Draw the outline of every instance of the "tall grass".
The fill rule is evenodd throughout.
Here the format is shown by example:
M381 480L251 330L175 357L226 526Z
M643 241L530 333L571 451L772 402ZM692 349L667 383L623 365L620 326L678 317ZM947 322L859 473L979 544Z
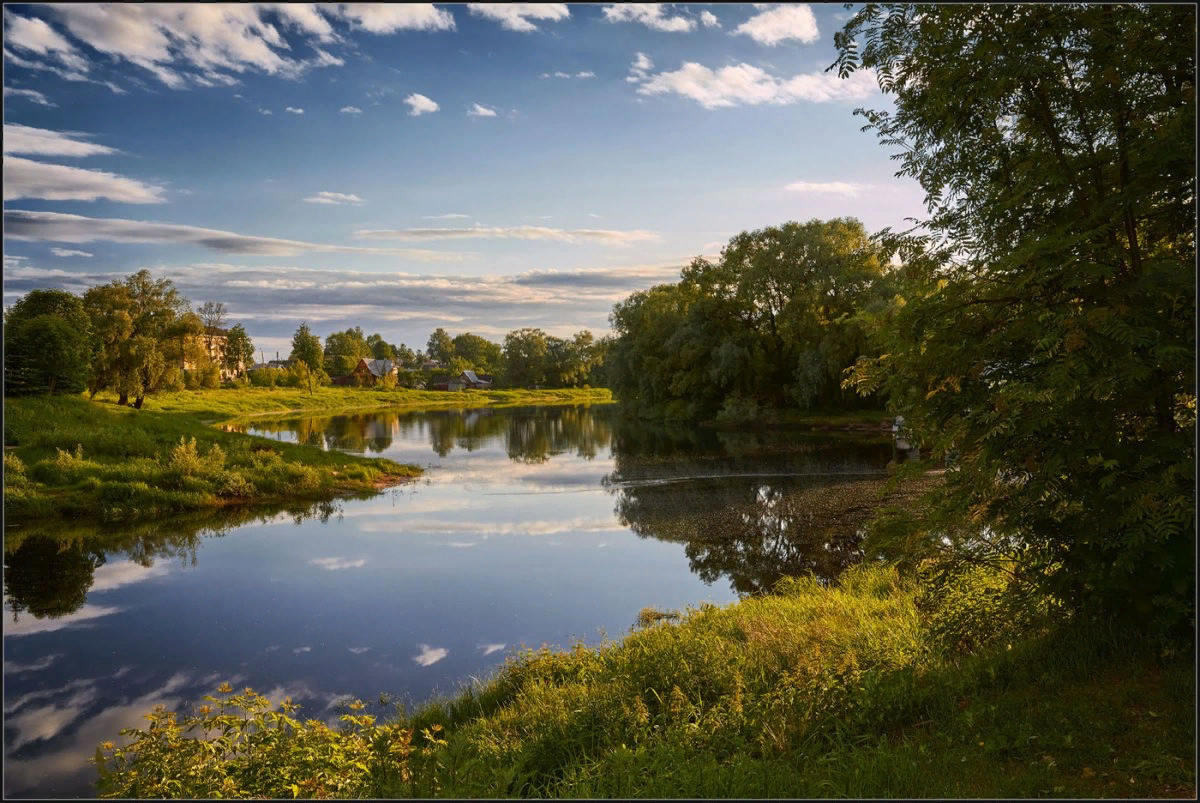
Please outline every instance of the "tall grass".
M127 732L136 741L100 751L103 794L118 797L153 778L159 785L137 787L143 795L210 796L228 781L243 795L289 796L336 782L339 795L357 797L938 797L1153 796L1194 790L1194 671L1186 662L1163 661L1150 645L1095 629L1033 627L1017 639L994 629L967 648L938 636L938 619L949 612L922 605L923 587L886 567L871 564L851 570L832 589L806 579L787 581L771 596L689 610L676 622L648 617L622 641L591 648L525 650L512 656L492 678L381 723L350 719L343 737L359 761L331 771L339 777L296 778L297 757L250 749L226 764L206 761L198 748L162 750L163 730ZM273 727L258 715L256 729Z
M318 499L374 489L377 485L419 475L421 469L382 458L366 458L217 430L191 416L154 410L150 405L139 411L106 403L91 403L80 397L32 397L5 400L6 469L5 474L5 513L10 519L94 515L112 519L283 499Z

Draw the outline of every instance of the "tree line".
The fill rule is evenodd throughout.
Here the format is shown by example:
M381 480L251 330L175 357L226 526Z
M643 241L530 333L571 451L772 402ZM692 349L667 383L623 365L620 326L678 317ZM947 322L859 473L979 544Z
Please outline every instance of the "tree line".
M225 331L225 305L209 301L195 311L169 279L154 279L146 269L127 277L88 289L81 297L64 290L34 290L19 299L4 315L4 363L5 393L11 395L38 393L78 393L85 390L93 397L101 390L112 389L118 394L118 402L140 408L146 396L157 391L218 386L222 368L235 372L252 358L253 343L240 323ZM221 365L210 356L211 342L219 334L226 339Z

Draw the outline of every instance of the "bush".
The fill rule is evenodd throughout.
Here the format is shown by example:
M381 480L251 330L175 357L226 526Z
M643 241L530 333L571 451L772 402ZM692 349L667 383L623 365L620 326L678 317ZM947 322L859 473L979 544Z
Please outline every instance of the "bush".
M13 488L20 488L26 486L29 481L26 475L26 469L24 463L14 454L5 453L4 458L4 485L6 489Z

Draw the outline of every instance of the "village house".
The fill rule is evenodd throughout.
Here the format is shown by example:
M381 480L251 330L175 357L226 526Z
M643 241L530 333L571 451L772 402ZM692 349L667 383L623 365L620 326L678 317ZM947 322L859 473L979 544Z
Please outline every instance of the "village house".
M188 336L186 346L193 347L197 345L204 349L208 356L218 367L222 381L233 378L245 370L245 365L241 360L232 369L226 366L225 361L226 346L228 339L228 330L218 329L213 334L205 333ZM187 371L197 370L197 363L188 357L188 353L194 353L194 349L185 347L182 368Z
M390 375L396 378L398 371L398 365L394 360L360 358L359 362L350 376L354 377L361 385L370 386L375 384L384 377Z

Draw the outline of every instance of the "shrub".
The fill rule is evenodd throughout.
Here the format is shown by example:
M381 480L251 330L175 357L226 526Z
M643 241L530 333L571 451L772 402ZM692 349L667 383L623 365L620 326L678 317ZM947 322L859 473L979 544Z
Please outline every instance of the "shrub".
M20 488L26 486L29 481L26 475L26 469L24 463L15 454L5 453L4 458L4 485L6 489L11 488Z

